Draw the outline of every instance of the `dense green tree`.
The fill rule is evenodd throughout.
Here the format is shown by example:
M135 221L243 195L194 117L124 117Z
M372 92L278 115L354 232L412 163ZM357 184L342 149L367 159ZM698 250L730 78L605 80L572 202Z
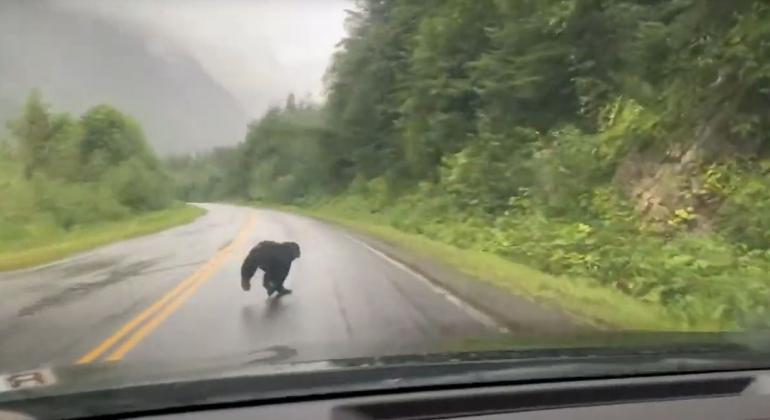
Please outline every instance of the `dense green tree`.
M326 161L321 159L320 142L325 131L319 111L315 109L289 109L283 110L275 108L271 110L260 120L250 124L242 152L241 176L246 178L247 182L244 186L247 197L288 201L294 198L300 198L322 187L324 180L328 180Z
M131 158L137 158L143 161L149 168L156 168L158 164L157 160L148 147L140 126L136 121L107 105L99 105L88 110L81 118L81 125L83 129L83 137L80 143L80 154L82 163L88 167L84 175L90 179L101 176L107 169Z
M286 110L291 111L295 111L297 108L296 101L295 97L293 93L290 93L287 97L285 107Z
M491 211L498 211L521 189L536 190L542 202L561 210L593 185L610 182L616 164L631 151L694 141L692 133L709 120L724 119L721 136L731 141L765 142L769 118L758 111L769 103L763 86L768 83L768 6L759 1L744 0L728 3L715 0L508 0L392 1L358 0L346 19L347 36L340 44L326 75L328 97L323 107L303 114L290 94L284 109L273 109L251 126L241 153L247 157L231 175L240 181L221 179L243 195L262 195L275 186L302 185L306 188L287 188L302 197L315 188L338 191L353 183L381 177L394 194L416 189L417 181L430 181L461 195L464 202L482 202Z
M49 106L43 102L41 95L38 90L33 90L25 103L22 114L19 118L8 123L9 127L18 140L19 147L24 164L24 174L28 179L44 167L46 163L51 157L50 152L53 134L51 118L48 110Z
M90 109L78 120L66 114L53 114L38 91L33 91L18 118L8 123L15 141L11 144L4 144L0 161L0 194L4 199L0 209L0 217L12 223L0 225L0 233L25 237L25 226L51 223L58 229L70 229L80 225L121 218L132 213L160 209L169 205L173 200L168 177L145 140L138 123L110 106L102 105Z

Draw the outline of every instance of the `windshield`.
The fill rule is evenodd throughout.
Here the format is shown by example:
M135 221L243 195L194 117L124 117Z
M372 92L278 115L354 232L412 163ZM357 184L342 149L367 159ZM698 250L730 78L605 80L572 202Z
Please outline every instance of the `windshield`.
M580 347L581 355L630 354L652 346L668 351L687 343L718 346L730 331L731 344L759 337L770 321L770 5L760 0L544 0L357 1L133 0L7 0L0 3L0 363L0 394L13 391L15 374L44 366L53 377L75 382L97 372L119 372L108 386L128 386L149 379L174 382L197 372L220 373L243 364L280 365L314 361L306 369L327 369L325 362L412 355L411 363L429 363L431 355L515 351L518 358L537 358Z

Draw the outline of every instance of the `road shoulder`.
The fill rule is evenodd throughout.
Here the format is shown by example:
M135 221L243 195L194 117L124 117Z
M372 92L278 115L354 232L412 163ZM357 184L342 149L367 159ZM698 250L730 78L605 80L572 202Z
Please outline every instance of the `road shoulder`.
M516 294L495 285L486 279L480 279L441 262L432 256L406 248L385 237L374 232L364 231L349 224L294 208L281 208L314 219L326 224L330 224L370 247L397 261L437 286L445 290L473 308L495 320L498 324L511 332L564 335L596 329L599 324L581 319L558 308L546 305Z
M50 263L115 242L159 232L174 227L190 223L207 212L204 208L192 205L186 205L148 213L127 219L93 226L88 226L79 231L53 238L46 243L34 244L0 253L0 272L24 269Z

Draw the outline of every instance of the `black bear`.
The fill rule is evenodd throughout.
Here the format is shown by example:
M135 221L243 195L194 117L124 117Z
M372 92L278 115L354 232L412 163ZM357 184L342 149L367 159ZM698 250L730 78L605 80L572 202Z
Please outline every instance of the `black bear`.
M286 242L280 243L272 241L262 241L252 248L248 255L243 262L241 269L241 286L244 291L250 290L250 282L257 269L261 268L264 272L263 279L263 286L266 290L269 297L276 291L280 295L291 293L291 290L284 288L283 284L289 272L293 260L300 257L300 248L298 244L294 242Z

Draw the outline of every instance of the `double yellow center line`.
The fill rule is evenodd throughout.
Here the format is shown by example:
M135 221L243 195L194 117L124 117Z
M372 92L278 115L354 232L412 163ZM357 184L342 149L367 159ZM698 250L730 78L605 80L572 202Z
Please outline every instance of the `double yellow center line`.
M240 229L235 239L228 245L220 250L209 260L191 275L185 279L143 311L124 325L109 337L78 359L76 363L85 364L93 362L112 349L111 353L103 360L110 361L116 361L120 360L154 330L180 306L193 295L198 288L213 276L235 250L239 248L248 240L251 229L256 221L252 215Z

